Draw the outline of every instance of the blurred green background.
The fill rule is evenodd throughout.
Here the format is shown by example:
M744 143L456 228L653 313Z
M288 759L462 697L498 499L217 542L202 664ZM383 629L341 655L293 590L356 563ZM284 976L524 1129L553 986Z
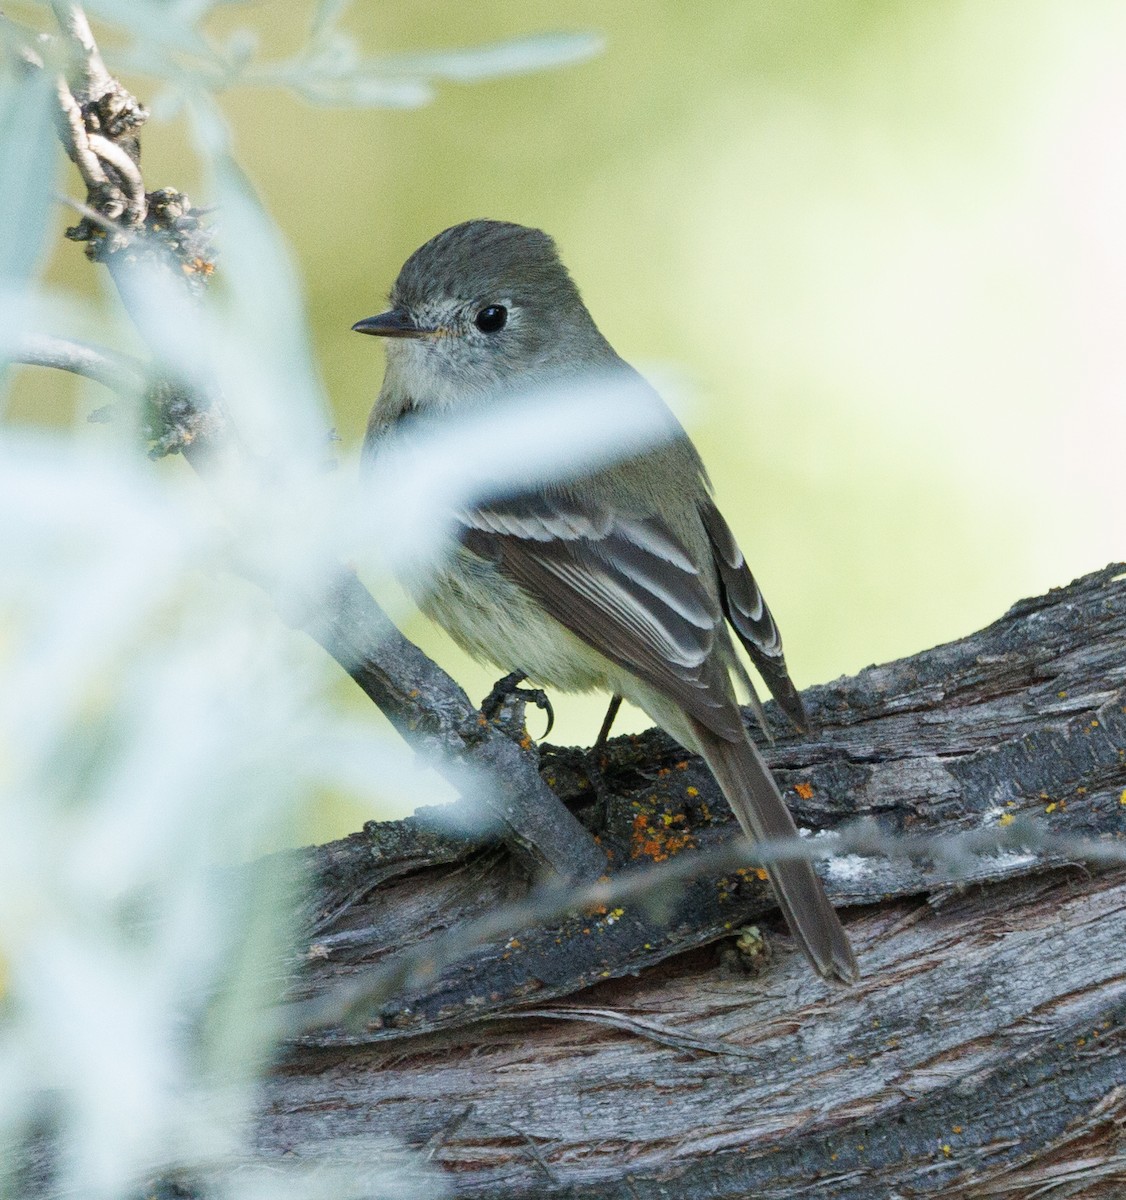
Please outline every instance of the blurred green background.
M357 6L344 21L370 53L461 46L554 29L602 31L606 52L582 65L478 85L443 87L434 105L413 111L316 109L280 92L234 91L223 98L241 159L292 247L303 278L316 347L346 453L353 454L381 376L381 347L348 331L353 321L379 310L404 257L442 227L483 215L541 226L554 235L602 330L626 359L679 374L678 395L727 514L782 626L791 669L801 686L961 636L999 616L1008 605L1122 556L1126 417L1126 6L1118 0L943 0L855 0L624 5L509 0L480 7L402 0ZM205 203L182 123L173 119L144 132L147 186L176 185ZM68 379L23 378L12 413L28 420L82 415L105 397ZM292 52L305 34L298 5L255 5L224 11L217 32L252 26L271 55ZM406 629L479 699L497 672L468 662L442 635L415 616ZM590 744L599 725L602 697L561 702L554 740ZM54 283L88 294L105 285L74 246L61 242L50 272ZM309 836L338 836L369 816L332 797ZM645 725L636 713L622 717L619 731Z

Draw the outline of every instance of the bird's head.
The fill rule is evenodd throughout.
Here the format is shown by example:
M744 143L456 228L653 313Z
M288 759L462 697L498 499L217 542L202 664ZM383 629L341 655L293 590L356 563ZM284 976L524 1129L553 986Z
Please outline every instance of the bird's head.
M551 383L568 374L599 369L613 353L595 326L550 237L539 230L507 222L476 220L451 227L421 246L406 261L391 291L389 310L355 323L355 331L387 338L388 382L408 394L415 408L448 407L472 397Z

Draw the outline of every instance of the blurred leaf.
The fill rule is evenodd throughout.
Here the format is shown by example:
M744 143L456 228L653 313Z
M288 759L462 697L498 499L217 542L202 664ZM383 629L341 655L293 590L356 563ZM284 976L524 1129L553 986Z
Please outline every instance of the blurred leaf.
M470 83L557 67L587 60L602 50L604 41L594 34L550 34L497 43L476 48L364 59L353 36L328 26L320 28L311 44L298 56L285 62L251 67L242 76L242 82L262 86L285 86L313 103L349 107L387 107L412 108L428 103L434 98L433 81Z
M132 37L141 53L153 54L157 51L178 51L209 58L213 55L207 42L196 27L199 17L215 6L211 3L166 3L161 0L88 0L83 6L89 15L114 24Z
M386 78L402 76L430 78L462 83L468 83L568 65L588 60L603 51L604 41L600 35L589 33L557 33L541 35L486 45L478 48L400 55L376 61L367 69Z
M377 76L357 72L341 78L318 77L297 73L280 81L309 102L320 105L337 107L411 109L430 103L434 98L434 90L425 84L414 81L392 82Z
M319 0L311 23L310 30L311 35L314 39L318 39L327 32L335 27L336 23L349 6L350 0Z
M216 577L222 542L191 481L106 452L105 446L9 435L0 441L0 607L6 636L0 642L0 957L11 967L0 1039L0 1147L16 1145L49 1091L62 1114L59 1191L118 1200L155 1161L222 1161L238 1147L272 1029L260 1011L285 981L277 967L295 908L287 877L260 871L217 871L217 861L254 853L292 831L293 815L313 791L288 754L306 712L321 712L328 665L302 647L255 594ZM0 1195L5 1189L6 1156L0 1153Z
M593 372L568 379L566 383L522 392L491 404L443 413L440 420L418 417L381 447L378 471L369 474L356 516L354 557L361 555L365 544L379 547L397 572L417 573L423 589L433 570L433 560L449 552L448 523L452 514L467 505L573 475L578 469L592 469L680 436L682 427L654 390L640 376Z
M43 259L45 235L53 212L52 192L59 156L58 144L52 120L55 97L51 79L45 71L27 68L19 76L0 78L0 402L7 392L8 373L4 347L19 339L29 320L29 295Z
M215 198L222 213L220 245L224 291L231 304L230 322L240 330L239 344L243 358L253 364L256 386L234 401L245 418L252 422L255 446L267 445L271 431L292 434L294 441L283 449L296 454L313 449L312 443L325 436L331 424L314 360L302 300L302 287L288 249L277 228L262 207L249 181L230 155L219 154L214 161ZM258 401L255 412L250 409L251 401Z
M35 274L43 253L44 238L53 210L51 194L60 155L53 122L53 113L56 102L51 78L46 72L29 68L17 78L8 77L0 81L0 287L13 287L24 283Z

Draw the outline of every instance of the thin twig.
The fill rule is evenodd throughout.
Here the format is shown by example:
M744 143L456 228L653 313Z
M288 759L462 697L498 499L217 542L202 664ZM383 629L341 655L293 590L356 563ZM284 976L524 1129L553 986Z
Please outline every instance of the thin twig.
M118 85L106 67L84 11L78 5L55 2L51 5L61 28L77 49L83 77L82 101L86 102L100 98L115 89Z
M134 236L133 232L86 204L60 192L55 192L54 197L57 202L72 209L86 220L113 234L121 240L121 245L128 243Z
M128 195L125 214L131 226L143 222L147 207L143 178L137 165L124 149L101 134L89 133L88 138L88 146L102 161L112 166L125 185Z
M56 91L67 134L64 140L65 149L79 171L89 193L95 193L109 186L109 180L96 153L91 148L88 135L80 108L65 78L60 76L57 81Z
M6 357L13 362L62 370L89 378L120 394L134 395L146 384L147 372L138 360L111 350L48 335L25 335Z

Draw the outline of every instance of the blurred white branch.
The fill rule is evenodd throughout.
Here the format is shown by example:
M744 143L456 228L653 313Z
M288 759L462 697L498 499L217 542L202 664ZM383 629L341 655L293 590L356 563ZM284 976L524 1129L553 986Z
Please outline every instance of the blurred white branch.
M44 334L28 334L7 355L10 361L62 370L85 376L122 395L135 397L144 386L148 378L145 368L139 361L119 352Z

